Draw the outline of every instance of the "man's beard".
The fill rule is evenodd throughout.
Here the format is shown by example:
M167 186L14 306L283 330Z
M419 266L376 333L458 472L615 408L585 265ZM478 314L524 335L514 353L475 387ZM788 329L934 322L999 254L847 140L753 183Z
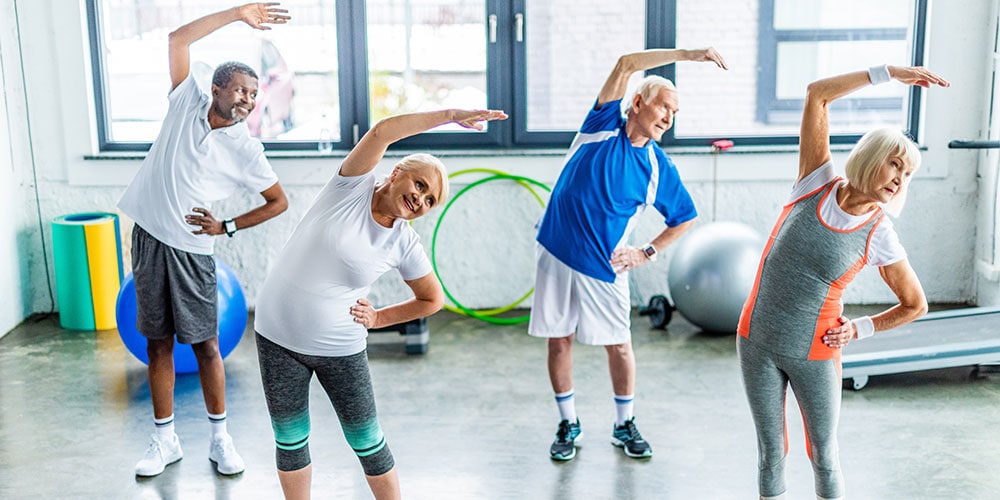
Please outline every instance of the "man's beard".
M219 117L237 123L245 121L252 110L241 113L241 109L238 105L234 104L229 108L223 108L221 103L216 103L214 108Z
M246 120L250 113L249 111L245 111L238 106L234 105L230 110L230 119L234 121L235 123L239 123Z

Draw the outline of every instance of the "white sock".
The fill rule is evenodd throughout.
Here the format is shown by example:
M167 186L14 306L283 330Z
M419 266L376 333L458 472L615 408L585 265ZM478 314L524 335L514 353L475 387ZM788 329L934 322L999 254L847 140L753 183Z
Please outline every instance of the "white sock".
M577 417L575 410L575 398L573 389L562 393L556 393L555 398L560 414L561 420L567 420L571 423L576 423Z
M159 438L170 439L175 434L174 421L174 416L172 413L170 416L160 419L154 418L155 433Z
M227 414L224 412L221 414L207 414L211 424L212 436L214 438L227 434L226 418Z
M633 417L633 407L634 395L615 395L614 399L616 411L616 426L623 426L627 420Z

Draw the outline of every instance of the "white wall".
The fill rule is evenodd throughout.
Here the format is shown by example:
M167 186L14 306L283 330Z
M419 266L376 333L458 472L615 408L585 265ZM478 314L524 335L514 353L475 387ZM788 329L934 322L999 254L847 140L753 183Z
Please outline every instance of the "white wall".
M32 265L35 261L31 254L40 255L41 238L35 213L37 206L32 195L31 160L26 123L26 104L22 79L21 64L13 4L12 0L0 1L0 213L4 214L0 228L0 283L4 284L0 292L0 337L35 311L49 310L51 303L44 300L32 300L36 289L46 290L43 265ZM32 275L32 268L43 275Z
M895 225L932 302L976 301L976 216L979 206L978 157L946 148L949 140L980 138L987 97L985 59L993 35L981 21L991 15L992 3L978 0L931 2L928 65L953 83L953 88L930 90L925 109L924 166L913 184L910 203ZM65 0L37 0L18 2L22 49L26 63L27 92L43 222L65 213L111 209L138 166L138 160L84 159L96 153L85 17L81 1L67 9ZM446 286L465 304L476 308L506 305L531 287L532 221L541 213L537 203L524 188L491 183L469 192L451 210L440 227L438 261ZM706 151L671 151L704 220L740 220L767 234L790 187L797 163L794 151L733 151L719 156L718 214L711 214L713 157ZM290 197L291 209L276 220L217 243L218 254L237 270L251 302L272 259L318 189L338 165L334 160L274 157L273 163ZM521 154L514 152L442 156L452 171L467 168L493 168L531 177L551 185L559 173L562 151ZM24 237L17 239L18 255L31 278L23 295L31 311L48 311L48 294L39 278L45 275L39 238ZM892 296L873 270L864 271L849 291L845 300L857 303L889 302ZM636 274L636 302L643 302L654 293L666 293L667 258ZM372 293L377 304L403 296L398 278L388 277ZM233 215L257 202L254 196L239 196L214 208L220 215ZM429 253L437 213L415 224ZM659 230L657 217L647 214L635 235L640 243ZM453 188L453 194L476 176L462 176ZM842 164L846 153L839 152L834 159ZM52 233L45 227L46 242Z
M993 304L1000 303L1000 230L1000 203L997 202L1000 184L1000 150L993 149L979 151L971 150L968 154L977 156L979 161L979 175L980 179L979 194L980 201L976 220L978 228L976 254L977 284L977 295L980 302ZM993 101L992 106L984 106L981 115L983 127L980 139L995 140L1000 139L1000 98L997 94L1000 90L1000 76L997 71L1000 60L1000 51L996 45L1000 38L1000 0L993 0L992 9L988 21L988 33L993 35L992 41L988 41L988 50L982 59L983 65L987 70L984 84L985 90L992 89Z

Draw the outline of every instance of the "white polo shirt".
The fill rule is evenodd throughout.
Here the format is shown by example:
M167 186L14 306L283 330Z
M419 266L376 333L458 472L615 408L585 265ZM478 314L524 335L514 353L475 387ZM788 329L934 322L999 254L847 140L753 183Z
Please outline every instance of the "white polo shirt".
M199 228L187 224L184 219L196 206L211 210L213 202L228 198L240 187L259 194L279 181L264 154L264 148L259 140L250 136L245 122L212 130L208 121L208 112L212 102L211 96L198 87L193 75L189 76L169 94L169 108L160 132L140 168L118 203L118 207L157 240L171 247L191 253L212 255L216 236L191 234ZM221 220L226 215L212 213Z

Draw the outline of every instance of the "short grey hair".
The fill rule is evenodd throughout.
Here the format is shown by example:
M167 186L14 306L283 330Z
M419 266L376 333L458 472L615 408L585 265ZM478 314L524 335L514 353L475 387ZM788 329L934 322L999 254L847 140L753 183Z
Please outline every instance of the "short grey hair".
M655 75L648 75L641 80L636 90L635 94L640 95L644 103L649 103L661 89L665 89L676 92L676 87L672 81L661 76Z
M234 61L230 61L221 64L215 69L212 80L212 84L221 88L228 86L234 73L239 73L244 74L253 78L259 80L258 76L254 70L246 64Z

